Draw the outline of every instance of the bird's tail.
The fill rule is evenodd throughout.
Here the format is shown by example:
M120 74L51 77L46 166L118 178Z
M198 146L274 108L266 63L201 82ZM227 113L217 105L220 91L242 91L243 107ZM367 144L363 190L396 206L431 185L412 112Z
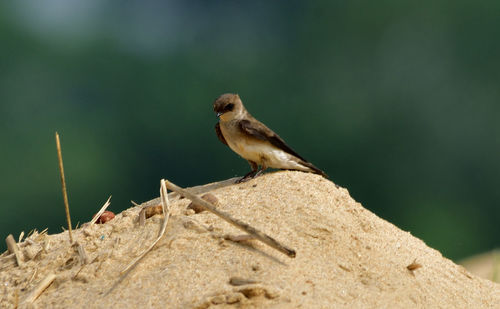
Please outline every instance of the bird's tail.
M310 169L312 173L318 174L324 177L324 178L328 178L328 175L324 172L318 168L313 165L312 163L305 161L301 161L300 164L305 166Z

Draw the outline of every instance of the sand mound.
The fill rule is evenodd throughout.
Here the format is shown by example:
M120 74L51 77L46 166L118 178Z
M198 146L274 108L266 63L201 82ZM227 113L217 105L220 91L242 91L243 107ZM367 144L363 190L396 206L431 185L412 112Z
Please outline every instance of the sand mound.
M410 234L379 218L351 198L348 191L319 176L298 172L275 172L242 184L233 185L211 191L220 201L220 208L267 233L297 251L297 258L290 258L255 240L236 242L227 239L227 235L241 235L240 231L208 212L194 214L186 211L189 199L172 199L172 213L164 239L120 282L120 271L150 244L157 235L162 219L159 215L150 218L142 228L138 222L139 207L130 208L108 223L79 229L73 235L86 249L90 263L82 268L74 248L69 247L67 232L55 235L33 235L20 245L26 261L21 268L3 258L0 263L1 307L8 308L22 302L44 277L53 272L58 277L34 303L40 308L200 308L217 307L268 308L395 307L404 308L427 307L478 308L500 307L500 285L474 276ZM411 271L406 268L415 260L421 267Z

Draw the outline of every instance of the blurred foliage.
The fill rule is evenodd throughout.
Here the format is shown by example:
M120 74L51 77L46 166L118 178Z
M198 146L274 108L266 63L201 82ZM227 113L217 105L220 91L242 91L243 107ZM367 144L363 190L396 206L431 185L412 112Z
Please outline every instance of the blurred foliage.
M167 178L185 187L245 174L249 166L218 141L212 129L216 121L211 104L220 93L238 92L251 113L281 135L296 151L328 173L333 181L349 189L351 195L369 209L454 259L499 246L500 192L500 39L500 1L403 2L399 1L252 1L182 1L118 2L50 0L0 3L0 172L0 236L49 227L49 232L56 234L65 223L53 132L60 132L73 222L87 222L112 193L111 210L118 212L130 206L130 200L141 202L158 196L160 178Z

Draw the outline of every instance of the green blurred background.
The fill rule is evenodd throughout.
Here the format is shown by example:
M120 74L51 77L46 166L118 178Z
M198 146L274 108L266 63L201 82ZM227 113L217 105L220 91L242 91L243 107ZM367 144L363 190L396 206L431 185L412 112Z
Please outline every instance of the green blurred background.
M250 166L218 141L213 130L216 119L211 107L215 97L226 92L238 92L251 113L281 135L296 151L328 173L333 181L348 189L352 196L373 212L418 237L454 260L500 246L500 1L494 1L294 1L80 1L54 0L46 1L7 1L0 3L0 236L49 227L50 234L60 232L65 222L53 132L60 132L73 222L87 222L112 193L111 211L119 212L131 206L130 200L141 202L158 196L160 178L167 178L185 187L245 174Z

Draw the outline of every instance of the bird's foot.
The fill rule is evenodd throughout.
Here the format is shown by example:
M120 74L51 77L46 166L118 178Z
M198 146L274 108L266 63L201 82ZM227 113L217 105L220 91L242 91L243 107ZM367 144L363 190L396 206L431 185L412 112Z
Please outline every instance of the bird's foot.
M256 177L259 173L259 171L251 171L241 178L235 181L237 182L234 183L242 183L250 180Z
M256 173L253 177L254 178L259 176L263 174L264 173L264 169L262 169L257 172Z

